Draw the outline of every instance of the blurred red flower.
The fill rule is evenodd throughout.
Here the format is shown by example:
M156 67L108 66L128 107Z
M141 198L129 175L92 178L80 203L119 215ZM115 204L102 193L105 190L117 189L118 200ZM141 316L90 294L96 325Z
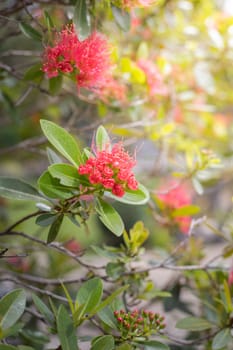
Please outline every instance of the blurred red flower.
M160 191L165 193L160 193L157 195L160 201L162 201L165 205L168 210L172 212L173 211L177 209L181 208L185 206L191 205L192 199L191 195L189 190L185 184L176 184L176 183L172 181L167 184L166 188L163 186L164 187L160 189ZM174 221L179 225L181 232L187 234L189 230L191 221L191 217L189 216L175 216ZM167 190L165 189L167 188L169 189Z
M94 32L86 39L82 41L79 40L73 25L70 25L65 27L56 37L53 46L46 46L43 56L43 65L42 69L46 74L49 79L57 76L61 73L68 74L71 78L77 82L78 88L82 87L91 90L97 90L104 85L106 80L111 76L111 68L112 66L110 58L110 46L104 35Z
M146 78L149 90L149 94L150 96L157 95L166 95L168 94L168 90L163 81L163 78L157 67L155 63L150 60L146 59L139 59L137 63L139 67L143 70L146 76Z

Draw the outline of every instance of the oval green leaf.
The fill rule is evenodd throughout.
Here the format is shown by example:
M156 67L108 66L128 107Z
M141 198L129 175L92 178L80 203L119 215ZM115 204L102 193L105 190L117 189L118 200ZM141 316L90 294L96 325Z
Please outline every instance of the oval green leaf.
M79 188L80 184L79 176L78 173L77 168L69 164L54 164L50 166L49 166L48 170L51 175L55 178L59 179L60 183L66 186L74 187L75 188Z
M36 201L41 200L45 200L45 198L41 196L37 190L32 186L23 181L16 178L2 177L0 177L0 196L11 199L24 200L31 200Z
M45 120L41 120L40 123L41 123L41 127L45 135L51 144L68 160L74 165L77 166L81 164L82 162L82 157L77 143L73 137L73 136L69 134L66 130L52 122Z
M45 171L40 177L38 180L38 186L41 191L47 196L51 198L62 199L66 199L72 196L72 192L70 192L70 189L61 184L60 184L59 180L52 177L48 171Z
M54 316L52 312L47 306L37 295L33 294L32 295L32 299L35 305L38 310L50 324L53 324L55 320Z
M233 341L230 330L229 328L225 328L216 334L213 340L212 345L212 350L220 350L225 349L228 343Z
M0 301L0 329L5 330L9 328L14 325L24 312L26 304L26 295L23 289L16 289L4 296Z
M44 214L42 214L37 217L35 222L36 222L37 225L44 227L51 225L56 219L56 214L46 213Z
M56 238L59 232L62 222L63 222L64 214L61 214L57 216L55 220L52 224L49 231L47 239L47 243L49 243L53 242Z
M91 348L90 350L111 350L115 349L115 342L113 336L109 335L105 335L93 339L92 343Z
M82 284L78 291L76 299L76 303L79 305L83 305L82 314L89 313L95 308L98 306L101 300L103 292L103 284L101 279L96 277L96 278L91 279Z
M99 216L99 218L106 227L117 236L121 236L124 230L124 224L120 216L117 212L111 205L100 198L97 198L96 210Z

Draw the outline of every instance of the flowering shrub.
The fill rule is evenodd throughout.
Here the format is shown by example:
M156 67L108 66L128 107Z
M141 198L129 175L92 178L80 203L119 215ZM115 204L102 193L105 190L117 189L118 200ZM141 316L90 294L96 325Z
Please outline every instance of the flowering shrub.
M232 350L233 330L233 278L232 267L233 245L232 184L233 129L232 124L232 68L229 63L233 54L232 1L156 0L61 0L32 1L1 1L0 18L2 32L0 50L0 103L1 117L0 140L1 173L0 182L0 350L179 350ZM132 155L126 150L129 145ZM18 177L28 178L27 182Z

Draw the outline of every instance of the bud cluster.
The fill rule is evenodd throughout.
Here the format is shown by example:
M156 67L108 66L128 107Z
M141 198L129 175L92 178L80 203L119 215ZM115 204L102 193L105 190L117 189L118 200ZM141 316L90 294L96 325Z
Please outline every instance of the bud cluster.
M127 312L123 310L118 310L113 313L117 321L118 328L121 333L122 339L127 340L131 340L137 337L147 337L160 331L165 328L164 317L158 314L159 313L154 313L150 311L140 310L135 310L131 312Z

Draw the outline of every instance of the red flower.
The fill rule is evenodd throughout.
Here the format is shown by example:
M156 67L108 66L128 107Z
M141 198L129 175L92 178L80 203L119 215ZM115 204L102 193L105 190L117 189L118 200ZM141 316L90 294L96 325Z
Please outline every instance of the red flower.
M138 183L135 178L131 170L135 166L136 162L124 149L121 143L116 143L111 149L110 145L105 148L105 150L99 151L96 152L96 156L88 159L85 164L79 166L78 170L79 174L87 176L91 185L98 186L111 191L115 195L121 197L125 194L125 190L129 189L132 190L136 190L138 187Z
M143 70L146 76L150 96L157 95L166 95L168 94L168 90L163 81L163 78L157 67L151 60L141 59L137 62L137 63L139 67Z
M158 198L165 204L168 209L172 211L177 209L191 204L191 197L190 193L187 188L183 183L179 185L174 182L170 182L167 186L167 187L172 189L166 191L163 186L162 192L164 190L165 193L162 193L158 194ZM189 216L174 216L174 221L179 225L180 229L183 233L188 233L191 221L191 217Z
M72 24L58 33L53 47L46 47L43 57L43 66L42 70L46 73L48 78L52 78L57 76L61 73L70 75L77 82L77 86L86 88L92 90L97 90L105 84L106 79L109 79L111 66L110 55L110 47L106 39L102 34L95 32L84 41L79 41Z

